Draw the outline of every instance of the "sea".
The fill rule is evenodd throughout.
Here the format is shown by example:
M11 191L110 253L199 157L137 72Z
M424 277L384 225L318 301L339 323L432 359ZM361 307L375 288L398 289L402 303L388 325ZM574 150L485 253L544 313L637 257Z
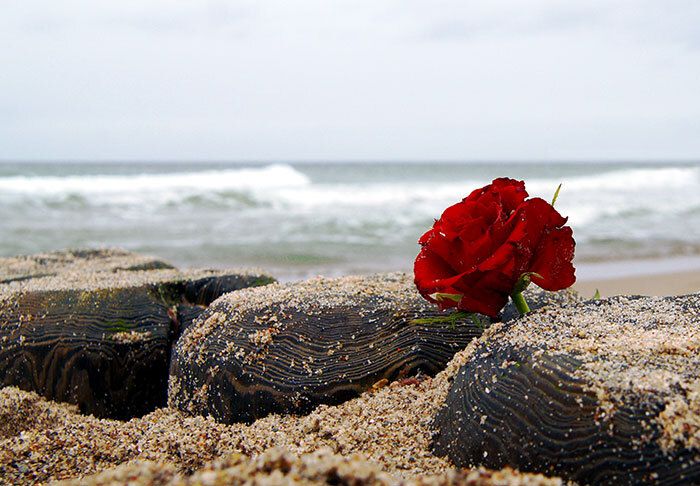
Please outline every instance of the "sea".
M157 256L181 267L259 267L286 281L317 275L332 276L395 270L410 271L419 249L417 241L444 209L499 176L523 179L530 194L550 201L559 183L563 185L556 206L573 227L576 244L576 263L584 267L605 262L692 257L700 256L700 162L597 163L417 162L292 162L288 163L120 162L32 163L0 163L0 257L70 248L117 247Z

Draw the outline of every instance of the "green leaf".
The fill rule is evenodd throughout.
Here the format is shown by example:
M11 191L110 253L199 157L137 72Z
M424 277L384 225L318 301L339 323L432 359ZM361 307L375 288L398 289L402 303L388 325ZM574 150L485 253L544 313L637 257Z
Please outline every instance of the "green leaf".
M599 300L601 299L601 295L599 291L600 290L596 288L595 292L592 298L594 300Z
M554 195L552 200L551 205L554 206L558 198L560 191L562 187L562 183L560 183L557 188Z
M480 329L484 329L488 327L490 323L485 324L477 314L463 311L457 311L445 316L440 316L425 318L419 318L409 321L409 324L416 325L430 325L442 323L449 323L453 329L458 321L470 318L473 324Z
M484 330L490 326L490 322L488 320L485 324L479 315L475 313L472 313L471 316L472 323L478 328L483 331Z
M445 300L450 300L455 302L458 303L460 302L463 296L462 294L453 294L436 292L436 293L430 295L430 297L439 302Z

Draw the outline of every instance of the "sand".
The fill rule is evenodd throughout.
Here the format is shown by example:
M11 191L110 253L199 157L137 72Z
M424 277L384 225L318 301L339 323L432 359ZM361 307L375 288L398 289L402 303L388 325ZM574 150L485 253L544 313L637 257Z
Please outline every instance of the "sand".
M539 475L521 475L509 470L497 473L480 470L457 473L447 459L434 456L430 449L432 419L442 405L456 371L473 356L478 344L503 332L504 324L493 324L480 339L458 353L442 373L422 381L395 382L337 406L321 406L305 417L272 415L250 424L223 425L207 417L191 416L170 408L161 408L145 416L124 422L81 415L74 406L47 401L35 394L11 387L0 389L0 479L11 484L37 484L59 479L79 478L75 484L120 484L129 479L135 484L224 484L254 478L262 484L323 484L329 480L361 484L515 484L561 484ZM596 369L592 361L590 373L608 373L615 386L610 388L628 394L628 385L658 387L668 404L667 415L657 420L664 428L664 447L694 447L699 402L695 370L679 365L664 369L683 382L683 388L665 390L662 383L670 377L646 372L643 361L629 361L629 368L636 373L615 378L614 369ZM639 338L637 357L649 342L662 358L697 352L697 321L685 317L682 332L665 341L661 333L655 342L649 333L639 336L611 333L614 314L603 314L590 321L593 331L589 336L571 338L571 346L600 345L603 337L618 351L624 351L633 339ZM681 310L665 308L660 300L658 310L631 307L623 320L641 313L643 321L663 325L660 316ZM543 317L576 319L576 304L537 313L527 319L533 324ZM44 284L52 288L62 285L58 276L45 276ZM561 337L560 329L551 332L553 341ZM20 285L17 281L5 285Z
M691 293L700 292L700 271L694 271L651 274L618 278L602 278L580 281L575 284L574 289L586 297L592 297L597 289L603 297L618 295L635 295L658 296L683 295Z
M237 275L248 277L256 277L272 280L264 271L256 268L239 268L219 270L207 269L179 270L166 263L151 257L136 254L120 249L103 249L101 250L68 250L18 257L0 258L0 296L26 291L95 290L127 288L171 282L201 279L214 276Z
M532 315L516 326L494 324L483 337L456 355L448 367L434 378L411 384L394 383L338 406L322 406L306 417L269 416L250 425L224 425L203 417L190 417L167 407L125 423L79 415L73 406L45 401L35 394L8 387L0 391L0 472L5 480L23 484L87 475L122 465L95 478L95 485L110 478L118 482L126 476L172 484L182 484L204 477L208 484L225 484L223 479L276 475L313 484L342 463L348 475L365 477L369 484L394 484L400 481L413 481L419 484L449 484L458 475L446 460L432 455L429 446L432 431L429 424L445 398L452 377L463 363L473 356L480 342L500 336L508 326L508 339L525 343L557 340L559 348L590 352L593 346L606 347L606 356L629 356L623 371L616 367L606 367L611 361L591 361L590 367L581 369L592 377L606 376L606 393L653 390L675 405L660 419L665 430L664 447L693 446L697 421L697 368L684 365L698 346L695 316L684 316L682 307L664 300L617 300L600 306L590 317L580 322L579 304L547 309ZM528 484L548 484L544 477L514 475L511 470L501 473ZM561 332L573 320L578 319L582 334ZM660 366L645 366L651 357L662 362L666 374L659 374ZM670 334L657 331L672 322L679 325ZM528 329L537 324L546 335L534 337ZM484 471L478 473L479 481L492 481L494 476ZM274 454L285 456L283 468ZM669 388L668 383L678 383L681 387ZM205 465L222 457L223 462ZM493 481L473 484L500 484Z
M274 447L281 448L291 461L318 461L306 455L323 450L334 456L336 462L351 457L349 469L359 475L370 464L380 472L376 484L389 484L404 479L443 475L441 485L446 479L445 472L452 469L447 461L432 454L429 447L431 432L429 424L447 392L449 381L461 363L457 357L445 371L433 379L393 383L338 406L321 406L308 416L299 417L272 415L248 425L224 425L202 416L189 416L174 409L162 408L142 417L123 422L80 415L74 406L47 401L35 394L8 387L0 390L0 478L14 484L46 483L52 480L83 477L128 463L122 470L128 475L145 473L146 477L181 478L222 457L245 456L236 474L252 474L247 468L256 457ZM179 276L178 270L166 268L143 270L150 265L148 259L135 261L128 254L99 253L104 262L96 264L82 255L51 254L5 261L12 270L6 273L3 295L11 300L14 292L27 289L59 289L78 285L87 289L146 283ZM550 484L541 476L522 476L533 484ZM313 484L313 478L304 476L304 466L298 466L302 479ZM492 474L481 471L474 474L485 480ZM505 471L501 477L521 477L511 471ZM369 291L356 285L348 293ZM320 280L308 285L319 285Z
M700 294L681 297L652 297L638 298L619 296L608 299L560 307L550 306L507 325L499 334L491 334L491 347L509 344L534 350L533 356L549 353L575 356L581 363L574 373L597 398L602 415L628 404L662 404L661 413L647 412L648 423L638 426L650 428L647 432L651 437L653 427L660 427L659 446L666 452L686 448L700 451ZM478 352L488 354L493 350L487 347Z
M232 454L211 463L189 477L178 474L172 466L148 461L135 461L97 474L87 479L77 479L60 482L63 486L96 485L110 485L128 483L132 485L169 485L173 486L200 485L261 484L277 485L295 484L326 485L330 484L387 486L399 484L409 486L445 486L452 485L491 486L562 485L560 480L547 478L538 474L520 474L509 468L499 471L490 471L483 468L468 470L451 469L440 474L406 480L402 480L383 471L376 465L365 460L358 454L343 456L335 454L329 449L322 449L313 453L297 456L278 448L273 448L254 458L240 454Z
M222 425L209 418L188 416L176 410L165 408L126 423L79 415L74 407L46 401L35 394L9 387L0 390L0 474L6 480L20 485L88 475L135 460L165 463L181 473L191 473L213 460L231 453L256 456L273 447L279 447L292 454L303 455L324 449L341 456L359 454L363 461L369 461L391 478L389 482L443 474L453 468L445 459L436 457L430 451L431 421L446 395L451 378L473 350L471 345L457 355L444 371L433 378L418 382L396 382L338 406L321 406L309 415L301 417L272 415L248 425ZM527 477L528 484L551 484L541 477Z
M617 295L639 295L658 296L683 295L700 291L700 256L678 256L670 258L666 258L596 262L585 262L576 265L577 283L573 286L585 297L591 297L597 288L603 297Z
M449 464L429 453L428 446L430 435L428 423L446 390L446 383L432 387L434 379L418 385L400 386L394 385L336 407L321 406L311 415L304 417L269 416L250 425L223 425L202 417L189 417L172 409L161 409L142 418L125 423L82 416L64 407L58 408L34 395L11 388L0 390L0 429L15 429L18 418L24 425L20 435L12 435L0 443L0 470L5 478L24 483L87 474L134 459L141 459L169 463L185 471L191 471L223 454L235 452L255 455L275 445L298 454L329 447L336 454L350 454L358 451L388 472L410 477L421 474L435 474L449 468Z

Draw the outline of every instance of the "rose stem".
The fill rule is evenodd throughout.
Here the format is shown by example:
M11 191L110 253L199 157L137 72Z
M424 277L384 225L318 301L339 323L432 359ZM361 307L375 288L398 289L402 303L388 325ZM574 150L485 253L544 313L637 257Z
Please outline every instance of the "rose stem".
M531 311L526 301L521 292L515 292L510 296L516 308L520 314L522 316Z

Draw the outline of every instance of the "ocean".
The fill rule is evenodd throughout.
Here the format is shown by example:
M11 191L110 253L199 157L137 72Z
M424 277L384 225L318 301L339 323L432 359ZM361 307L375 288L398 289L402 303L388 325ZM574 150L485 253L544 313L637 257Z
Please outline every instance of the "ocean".
M578 264L645 258L662 258L700 254L700 163L288 163L264 164L211 163L4 163L0 165L0 255L6 256L75 247L115 246L158 256L179 266L229 267L248 266L262 267L285 281L320 274L329 276L392 270L410 270L418 250L417 239L447 207L494 178L505 176L525 180L529 194L550 200L560 181L563 185L556 207L569 219L577 243L576 258Z

